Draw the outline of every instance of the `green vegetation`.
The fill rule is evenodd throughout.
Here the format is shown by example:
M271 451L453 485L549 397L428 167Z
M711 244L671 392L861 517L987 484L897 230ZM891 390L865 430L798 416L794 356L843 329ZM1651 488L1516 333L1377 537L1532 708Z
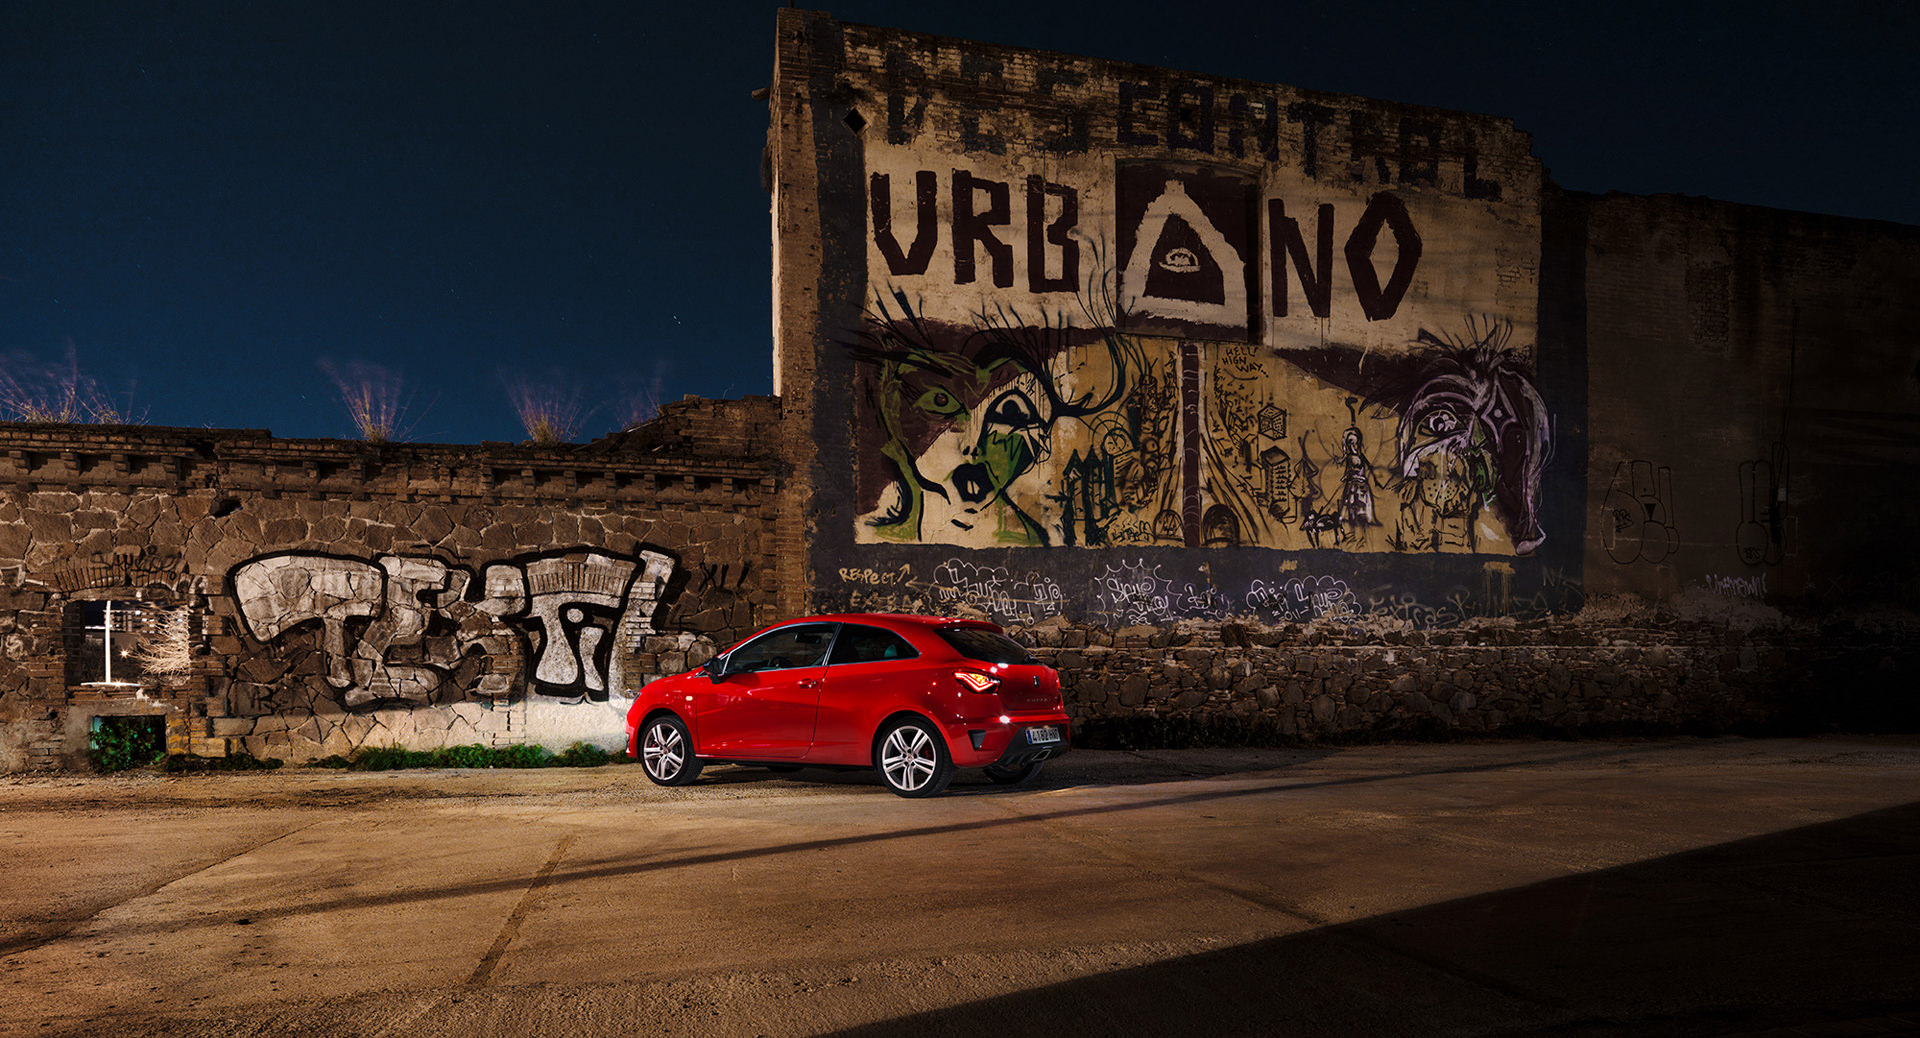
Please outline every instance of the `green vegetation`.
M335 755L313 762L313 766L358 771L380 771L431 768L500 768L595 767L612 763L613 757L607 750L577 741L558 755L537 744L492 748L475 743L432 750L410 750L398 747L363 747L346 756Z
M94 717L90 723L89 761L97 772L117 772L153 764L166 756L164 719L156 717L133 716L129 717Z
M245 752L219 757L204 757L194 754L181 754L171 755L166 758L162 770L169 773L235 772L273 770L282 767L284 762L277 758L257 758Z

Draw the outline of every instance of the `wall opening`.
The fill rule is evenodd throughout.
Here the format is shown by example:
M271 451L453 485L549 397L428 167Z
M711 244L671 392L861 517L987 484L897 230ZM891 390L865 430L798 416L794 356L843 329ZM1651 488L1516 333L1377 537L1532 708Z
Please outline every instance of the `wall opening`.
M89 722L88 758L92 766L99 771L120 771L153 763L166 755L165 717L156 715L137 716L93 716Z
M160 611L143 602L129 598L91 600L69 603L64 618L68 686L130 691L142 687L148 677L142 647L151 641L163 618Z

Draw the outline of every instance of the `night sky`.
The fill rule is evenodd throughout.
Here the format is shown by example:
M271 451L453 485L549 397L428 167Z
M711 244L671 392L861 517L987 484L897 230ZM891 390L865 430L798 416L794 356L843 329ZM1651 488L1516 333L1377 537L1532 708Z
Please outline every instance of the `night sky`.
M266 428L283 437L353 436L353 427L326 370L373 364L404 377L406 439L456 443L524 439L507 387L548 385L581 398L580 441L619 428L639 403L770 392L770 229L759 169L767 106L750 95L770 81L776 4L719 0L696 3L270 2L99 3L20 0L0 4L0 357L14 374L67 357L151 425ZM1162 4L979 0L904 4L864 0L829 5L837 19L1503 116L1534 135L1534 150L1561 186L1591 192L1672 193L1920 225L1916 4L1770 4Z

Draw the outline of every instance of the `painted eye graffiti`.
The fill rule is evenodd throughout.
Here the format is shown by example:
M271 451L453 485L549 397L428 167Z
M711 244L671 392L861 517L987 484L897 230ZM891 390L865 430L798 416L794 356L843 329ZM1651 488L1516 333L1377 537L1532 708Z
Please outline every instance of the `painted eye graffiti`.
M953 418L965 412L957 397L944 388L936 387L925 391L915 402L915 406L924 412L947 418Z
M1423 431L1430 436L1441 437L1447 436L1457 430L1461 424L1459 417L1449 410L1440 409L1430 412L1421 423Z
M986 414L986 420L989 425L1001 426L1014 431L1020 431L1040 427L1042 423L1033 404L1024 392L1015 391L1005 394L993 402Z

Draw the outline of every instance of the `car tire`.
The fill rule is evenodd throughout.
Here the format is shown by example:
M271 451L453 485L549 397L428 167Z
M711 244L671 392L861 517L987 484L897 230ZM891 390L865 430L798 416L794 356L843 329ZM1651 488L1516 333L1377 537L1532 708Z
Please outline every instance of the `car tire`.
M995 783L1003 785L1019 785L1029 781L1039 774L1045 762L1038 760L1022 764L1005 766L997 765L989 765L984 770L988 778Z
M954 767L942 736L932 724L916 717L898 722L887 728L876 744L874 764L887 788L896 795L908 798L921 798L937 795L945 789L953 777Z
M670 714L663 714L648 720L639 739L643 769L651 781L662 786L683 786L695 781L704 764L695 756L689 731L680 719Z

